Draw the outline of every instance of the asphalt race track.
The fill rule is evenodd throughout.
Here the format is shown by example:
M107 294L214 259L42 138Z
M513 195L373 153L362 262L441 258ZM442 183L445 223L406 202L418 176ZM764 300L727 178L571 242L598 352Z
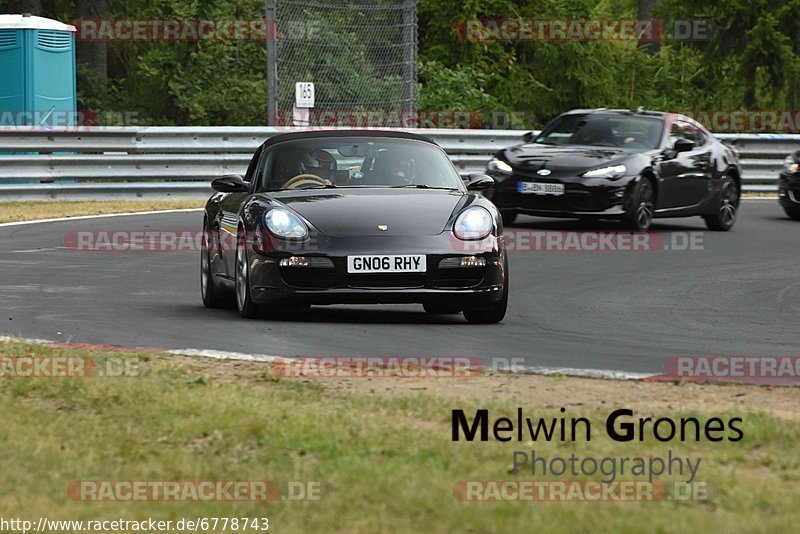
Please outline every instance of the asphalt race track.
M134 346L209 349L270 355L371 356L413 355L524 358L527 365L639 372L660 372L666 357L678 355L800 355L800 223L786 218L774 199L745 201L735 228L731 233L707 232L701 218L657 221L653 229L664 243L685 236L684 232L701 232L702 249L631 252L578 252L522 251L510 253L511 293L508 315L501 325L469 326L461 316L428 316L418 305L314 307L307 317L284 320L244 320L233 310L209 310L202 306L199 289L199 258L197 253L80 252L65 247L65 235L72 230L199 230L203 219L201 211L100 218L0 227L0 334L52 340ZM520 217L515 228L526 230L618 230L616 225Z

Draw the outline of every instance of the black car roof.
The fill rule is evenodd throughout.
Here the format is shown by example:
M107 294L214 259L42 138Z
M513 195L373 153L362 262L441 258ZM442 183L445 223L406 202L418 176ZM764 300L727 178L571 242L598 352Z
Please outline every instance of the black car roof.
M267 139L262 145L263 148L279 143L292 140L313 139L335 137L354 137L377 138L387 138L406 139L420 141L432 144L438 146L431 138L417 134L399 130L380 130L358 129L347 130L343 129L331 129L329 130L313 130L297 131L278 134Z
M575 109L565 112L564 115L577 114L583 114L604 113L626 115L638 115L656 117L665 117L670 114L665 112L645 110L643 109L616 109L597 108L593 109Z
M690 123L707 134L712 135L704 125L691 117L679 113L671 112L652 111L641 108L632 110L628 109L616 109L597 108L593 109L573 109L562 114L562 115L603 113L633 116L641 116L657 118L662 120L666 120L670 117L679 119Z

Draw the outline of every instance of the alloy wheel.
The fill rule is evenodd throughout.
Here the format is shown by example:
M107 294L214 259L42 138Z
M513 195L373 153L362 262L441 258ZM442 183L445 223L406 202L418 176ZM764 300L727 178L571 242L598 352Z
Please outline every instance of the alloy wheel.
M726 182L723 186L719 211L719 216L722 223L726 225L731 225L735 220L737 212L738 202L738 192L735 185L731 182Z

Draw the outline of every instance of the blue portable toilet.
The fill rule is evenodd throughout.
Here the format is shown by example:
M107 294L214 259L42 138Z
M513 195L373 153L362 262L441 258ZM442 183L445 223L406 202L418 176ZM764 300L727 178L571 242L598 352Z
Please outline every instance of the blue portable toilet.
M77 116L75 50L75 27L54 20L28 15L7 15L0 15L0 127L29 126L56 129L75 126Z

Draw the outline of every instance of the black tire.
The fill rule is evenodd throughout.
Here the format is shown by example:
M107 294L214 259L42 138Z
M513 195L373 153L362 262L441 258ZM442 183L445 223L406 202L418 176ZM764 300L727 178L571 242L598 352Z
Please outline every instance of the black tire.
M505 277L504 281L503 294L500 300L486 308L480 309L465 309L463 312L467 321L472 324L492 324L501 322L504 318L507 310L509 286L508 261L505 258Z
M513 225L518 215L517 211L511 210L500 210L502 220L504 227Z
M655 210L655 191L653 183L650 178L644 177L633 187L627 212L623 220L624 225L628 228L634 231L647 231L651 225Z
M795 220L800 220L800 208L798 207L794 207L790 206L788 207L784 206L784 210L787 216Z
M235 265L235 288L237 309L241 317L246 318L254 318L260 316L260 309L252 300L249 279L249 265L247 251L248 246L243 228L239 228L238 232Z
M735 181L729 176L724 176L722 182L719 197L717 204L716 211L712 214L703 216L704 221L709 229L715 231L729 231L733 226L737 218L740 197L739 188Z
M214 241L210 239L212 235L206 219L204 221L204 234L202 238L201 257L201 293L204 306L208 308L220 308L227 307L230 303L229 295L225 295L222 289L218 287L211 272L211 252L214 245Z
M431 302L427 303L423 303L423 307L426 312L430 314L439 315L451 315L460 313L461 309L456 306L446 304L437 302Z

